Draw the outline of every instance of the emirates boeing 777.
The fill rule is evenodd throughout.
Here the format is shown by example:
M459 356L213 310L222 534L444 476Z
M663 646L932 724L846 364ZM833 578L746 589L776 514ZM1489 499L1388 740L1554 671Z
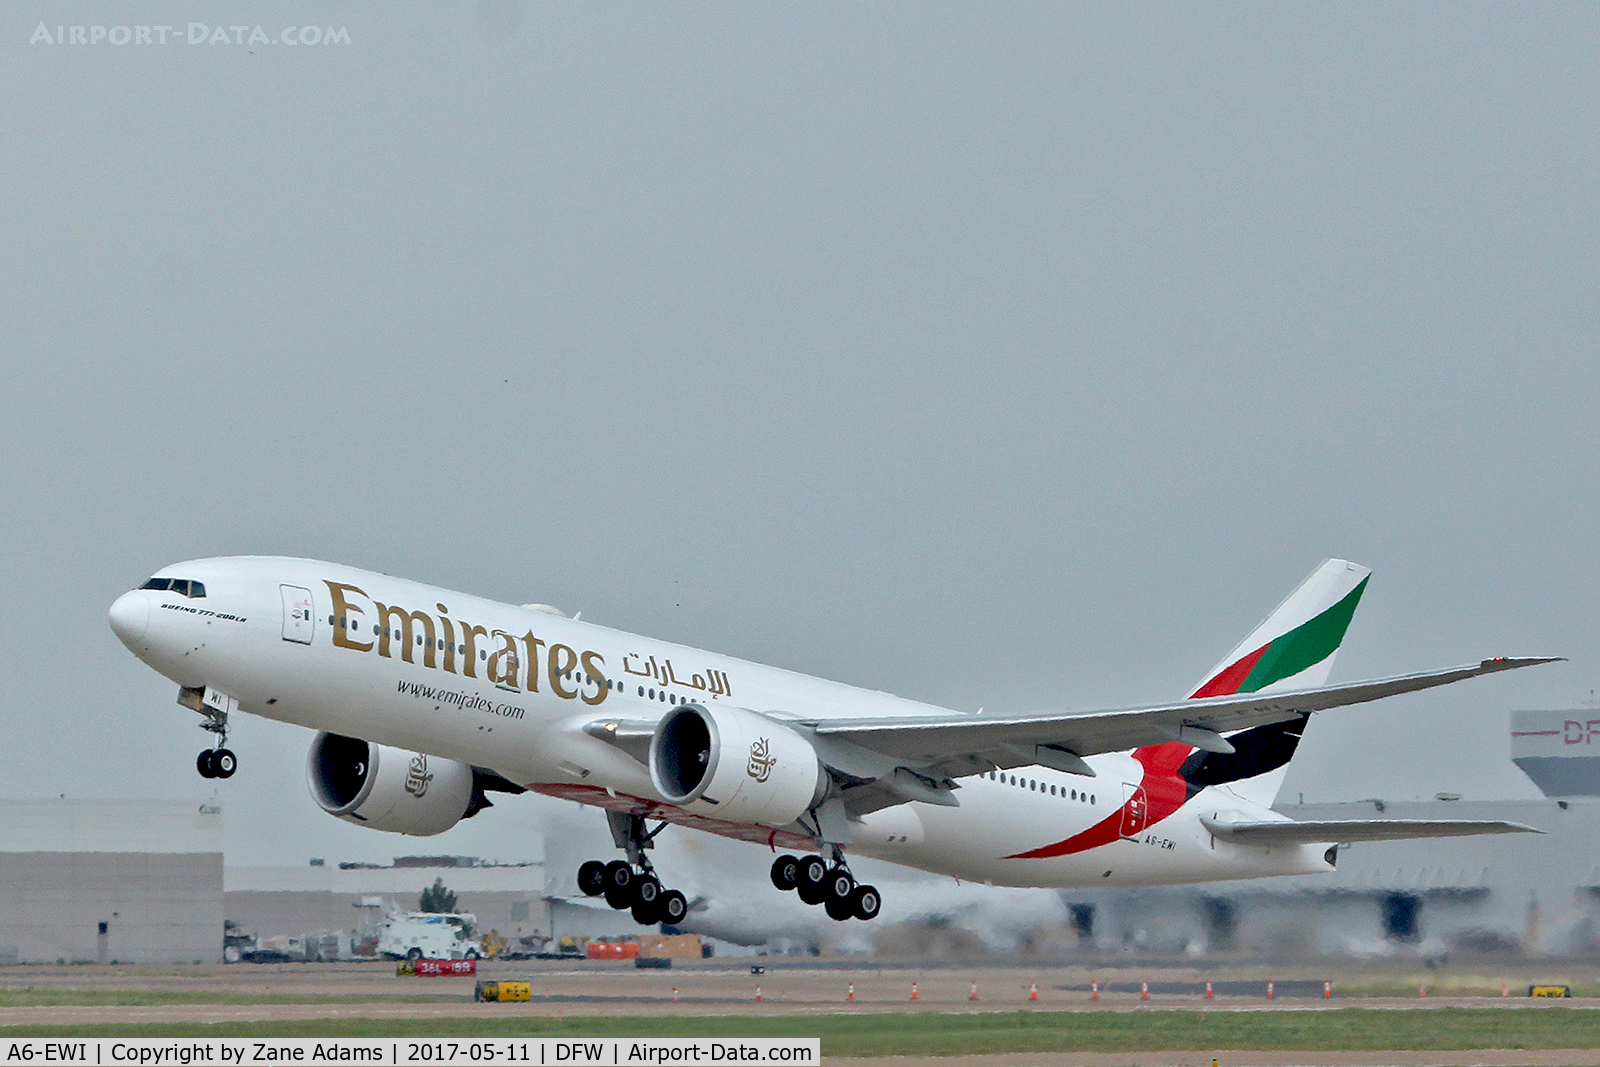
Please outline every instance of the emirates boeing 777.
M683 920L684 894L664 887L648 856L654 837L669 823L765 845L776 853L771 880L839 920L876 916L880 895L851 874L849 860L859 855L997 885L1057 887L1175 883L1330 871L1340 842L1530 830L1519 824L1468 820L1293 821L1270 808L1310 714L1552 660L1496 658L1445 670L1328 686L1329 670L1369 578L1367 568L1342 560L1326 560L1183 699L1096 710L984 715L959 712L611 629L538 605L515 606L332 563L290 558L231 556L175 564L116 600L109 613L113 631L136 656L179 686L178 703L198 713L216 741L196 761L201 775L226 779L237 765L225 742L231 714L245 712L315 729L308 762L309 791L325 812L372 829L419 835L439 834L489 804L486 793L532 791L604 808L620 859L583 863L578 885L645 924Z

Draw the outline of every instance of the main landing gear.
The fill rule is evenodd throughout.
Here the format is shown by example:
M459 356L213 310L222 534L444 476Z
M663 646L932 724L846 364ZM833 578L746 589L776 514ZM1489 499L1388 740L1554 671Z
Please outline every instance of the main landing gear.
M607 817L615 843L626 851L628 859L606 863L596 860L587 861L580 866L577 879L580 889L588 896L603 896L611 907L618 910L630 910L634 920L642 925L680 924L687 915L689 903L682 892L663 888L645 854L656 835L668 824L664 823L647 833L643 816L607 811Z
M771 881L780 890L794 890L803 902L810 905L822 904L831 920L842 921L852 918L869 920L879 915L881 899L875 887L857 883L836 849L834 861L831 865L820 856L796 857L788 854L778 857L771 869Z
M642 925L668 924L677 925L686 917L688 909L686 897L680 891L664 889L650 866L646 864L637 869L630 863L620 860L607 863L591 859L580 866L578 876L579 887L588 896L603 896L611 907L618 910L630 910L635 921Z

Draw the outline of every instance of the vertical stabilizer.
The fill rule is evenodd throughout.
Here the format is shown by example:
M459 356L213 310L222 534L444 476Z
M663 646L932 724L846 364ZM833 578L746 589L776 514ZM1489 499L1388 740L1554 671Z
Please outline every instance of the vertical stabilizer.
M1208 674L1191 695L1196 698L1325 686L1336 655L1371 573L1367 568L1345 560L1330 559L1322 563L1276 609ZM1238 751L1234 756L1224 757L1196 752L1184 770L1192 785L1227 784L1234 792L1263 805L1272 804L1304 727L1305 716L1291 722L1237 734L1230 739Z

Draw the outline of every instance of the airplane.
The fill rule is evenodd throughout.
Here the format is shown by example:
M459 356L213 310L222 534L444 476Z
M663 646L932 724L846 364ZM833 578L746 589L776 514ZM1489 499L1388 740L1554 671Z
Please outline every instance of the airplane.
M1323 562L1183 699L1085 711L985 714L947 709L600 626L540 604L517 606L332 563L293 558L239 556L176 563L114 601L111 629L138 658L179 686L178 704L197 712L215 741L196 758L200 775L226 780L238 767L226 739L232 713L243 712L316 729L306 765L310 792L324 812L371 829L415 835L439 834L490 805L487 793L539 793L603 808L621 859L585 861L577 873L579 888L646 925L681 923L689 906L682 892L665 888L648 855L659 832L673 824L763 845L776 854L770 880L838 920L875 918L882 898L850 872L850 857L864 856L993 885L1065 887L1169 884L1332 871L1344 842L1538 830L1516 823L1480 820L1293 820L1270 807L1311 714L1557 659L1499 657L1448 669L1332 686L1326 679L1369 578L1368 568L1336 558Z

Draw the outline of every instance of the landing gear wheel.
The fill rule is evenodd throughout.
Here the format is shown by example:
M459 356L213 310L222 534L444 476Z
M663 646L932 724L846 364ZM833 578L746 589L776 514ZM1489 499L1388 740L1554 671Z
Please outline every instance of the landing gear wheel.
M605 892L606 885L606 864L596 860L585 861L580 867L577 876L578 885L581 891L588 896L598 896Z
M406 958L413 961L420 960L423 956L422 950L418 947L411 947L406 954Z
M849 904L855 917L864 921L871 920L877 916L881 907L881 899L875 887L870 885L857 885L851 893Z
M848 871L842 867L836 866L829 870L825 885L827 901L847 902L855 887L855 881Z
M226 779L233 776L237 768L237 758L228 748L215 749L211 754L211 764L215 778Z
M670 890L661 894L659 901L659 910L661 922L675 926L681 923L687 914L688 904L684 894L676 890Z
M801 860L799 868L799 877L796 888L798 895L804 903L810 905L821 904L827 896L826 886L828 867L821 857L813 856Z
M616 860L605 865L604 872L605 879L604 886L607 893L613 889L625 891L629 889L635 877L633 870L627 862Z
M799 879L800 862L797 857L790 855L782 855L775 860L771 869L771 880L774 886L780 890L787 891L795 889Z
M216 777L216 770L213 761L213 750L208 749L200 752L196 760L196 768L201 777L210 779Z
M660 921L659 912L659 900L648 903L637 901L632 905L631 913L635 922L643 926L654 926Z
M638 878L632 883L634 903L652 908L656 906L662 893L662 889L658 880L651 875L646 874Z

